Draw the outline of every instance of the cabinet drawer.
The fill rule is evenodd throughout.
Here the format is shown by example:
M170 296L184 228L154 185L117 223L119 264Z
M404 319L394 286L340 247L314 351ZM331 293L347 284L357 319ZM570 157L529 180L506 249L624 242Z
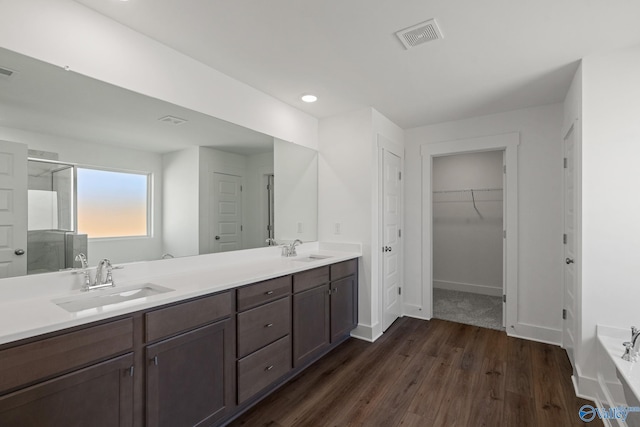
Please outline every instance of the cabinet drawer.
M242 357L286 335L290 334L291 326L291 301L290 296L241 313L237 315L238 341L238 357Z
M238 361L238 402L239 404L269 385L288 372L291 368L291 344L290 337L286 336L262 349Z
M230 316L231 312L231 291L179 304L169 307L149 312L145 315L146 325L146 341L149 342L176 334L180 332L195 328L222 318Z
M237 303L238 311L242 311L259 305L268 302L273 301L291 293L291 276L286 276L269 280L237 289Z
M133 347L133 322L132 318L128 318L68 333L0 351L0 393L24 385L87 365L91 363L130 351Z
M330 266L330 279L331 281L352 275L357 274L357 259L350 260L334 264Z
M293 277L293 285L294 293L300 292L305 290L310 289L322 284L329 282L329 266L325 266L295 274Z

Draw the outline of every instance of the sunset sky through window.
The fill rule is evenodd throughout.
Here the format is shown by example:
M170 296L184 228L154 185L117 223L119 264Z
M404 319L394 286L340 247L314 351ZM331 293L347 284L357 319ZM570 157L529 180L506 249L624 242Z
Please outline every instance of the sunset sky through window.
M148 235L147 218L148 176L143 174L137 174L107 171L94 169L77 168L77 195L78 233L87 233L89 238L144 236Z

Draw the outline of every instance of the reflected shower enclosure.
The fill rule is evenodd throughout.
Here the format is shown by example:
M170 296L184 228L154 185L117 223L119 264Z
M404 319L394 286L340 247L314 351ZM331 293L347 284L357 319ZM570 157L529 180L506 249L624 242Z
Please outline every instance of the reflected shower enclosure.
M28 159L28 212L27 217L28 229L27 252L27 274L31 274L54 271L73 267L75 255L80 252L86 253L87 245L86 235L75 235L75 169L73 165L53 161Z

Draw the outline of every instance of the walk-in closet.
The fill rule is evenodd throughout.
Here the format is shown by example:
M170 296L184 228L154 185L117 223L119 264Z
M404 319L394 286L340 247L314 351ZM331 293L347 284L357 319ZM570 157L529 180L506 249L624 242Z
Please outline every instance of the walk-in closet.
M433 158L432 210L433 221L433 314L435 318L495 329L504 329L503 311L504 243L503 235L504 199L503 150L442 156Z

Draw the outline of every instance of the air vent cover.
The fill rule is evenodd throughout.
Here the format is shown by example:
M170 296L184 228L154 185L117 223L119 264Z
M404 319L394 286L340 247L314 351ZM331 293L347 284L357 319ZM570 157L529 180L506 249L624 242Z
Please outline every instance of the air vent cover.
M395 33L407 50L430 41L442 39L443 35L434 18L430 20L423 22L397 32Z
M174 116L168 115L157 120L173 125L180 125L188 121Z
M15 73L14 71L4 67L0 66L0 77L6 78L10 78Z

